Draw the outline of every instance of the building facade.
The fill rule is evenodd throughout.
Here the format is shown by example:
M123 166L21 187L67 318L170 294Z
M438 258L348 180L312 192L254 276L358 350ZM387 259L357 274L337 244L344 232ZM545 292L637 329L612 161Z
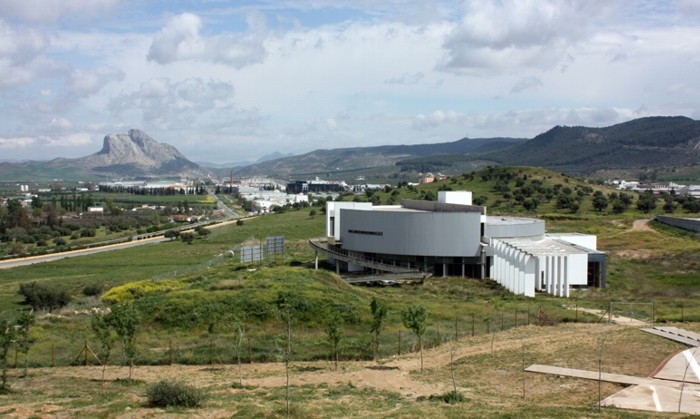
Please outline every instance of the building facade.
M326 214L326 238L314 240L311 244L317 252L326 254L328 261L334 264L337 272L377 274L383 272L395 274L422 273L426 275L472 277L482 279L491 278L514 293L532 296L538 291L568 298L570 288L605 286L605 254L596 251L596 236L577 234L546 235L544 220L516 217L488 217L484 206L471 205L471 193L466 191L440 191L438 201L404 200L397 206L374 206L370 203L350 202L328 202Z

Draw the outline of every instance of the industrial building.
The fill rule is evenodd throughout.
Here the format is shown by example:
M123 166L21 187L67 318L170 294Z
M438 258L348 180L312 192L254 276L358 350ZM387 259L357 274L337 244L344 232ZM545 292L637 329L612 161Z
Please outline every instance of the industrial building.
M596 250L596 236L581 234L546 234L544 220L518 217L488 217L484 206L472 205L471 191L439 191L438 201L402 200L400 205L377 206L364 202L328 202L326 214L326 237L309 241L317 254L324 254L340 273L405 277L434 276L456 276L484 279L491 278L514 293L534 297L537 291L568 298L571 288L605 287L605 254Z

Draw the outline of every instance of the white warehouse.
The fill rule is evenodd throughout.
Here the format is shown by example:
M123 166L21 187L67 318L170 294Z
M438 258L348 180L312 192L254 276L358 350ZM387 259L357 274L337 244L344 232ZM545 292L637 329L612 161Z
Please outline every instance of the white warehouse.
M534 297L536 292L543 292L567 298L572 288L605 287L605 254L596 250L596 236L580 234L545 234L545 221L530 218L512 217L488 217L485 207L472 205L471 191L439 191L438 201L402 200L401 205L385 206L374 206L370 203L348 202L327 202L325 238L311 240L310 244L318 254L323 252L339 273L346 272L355 276L363 274L375 276L381 274L403 277L432 275L469 277L482 279L491 278L514 293Z

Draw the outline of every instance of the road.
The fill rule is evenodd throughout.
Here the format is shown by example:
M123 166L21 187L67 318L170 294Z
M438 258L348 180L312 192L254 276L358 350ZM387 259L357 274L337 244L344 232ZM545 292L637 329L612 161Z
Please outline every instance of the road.
M157 243L170 240L161 235L158 236L114 244L96 247L44 255L0 261L0 269L7 269L15 267L24 266L63 259L65 258L81 256L138 246Z

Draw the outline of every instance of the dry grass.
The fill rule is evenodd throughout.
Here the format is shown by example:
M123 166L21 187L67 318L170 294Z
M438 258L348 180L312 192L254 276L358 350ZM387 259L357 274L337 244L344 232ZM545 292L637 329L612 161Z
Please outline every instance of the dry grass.
M329 362L291 363L291 417L655 417L653 413L625 411L607 408L597 413L598 382L522 372L522 367L535 363L583 369L597 370L599 346L603 340L603 371L646 376L668 356L683 348L677 344L632 328L602 324L563 324L555 327L528 326L494 334L462 339L425 351L425 373L419 373L418 355L414 353L378 362L342 362L337 372ZM285 373L283 363L243 365L243 387L238 386L237 365L197 366L138 366L134 371L134 381L129 383L124 379L129 375L125 367L108 367L105 382L100 381L101 367L30 368L28 377L20 377L22 370L10 370L13 394L0 396L0 415L18 418L41 417L117 417L134 418L167 416L180 417L285 417ZM157 409L146 407L145 395L148 385L163 379L177 379L204 390L209 396L200 409ZM468 401L454 405L425 400L429 396L451 391L450 360L454 361L456 384ZM604 398L622 388L618 385L603 384ZM699 324L684 324L684 328L699 329Z

